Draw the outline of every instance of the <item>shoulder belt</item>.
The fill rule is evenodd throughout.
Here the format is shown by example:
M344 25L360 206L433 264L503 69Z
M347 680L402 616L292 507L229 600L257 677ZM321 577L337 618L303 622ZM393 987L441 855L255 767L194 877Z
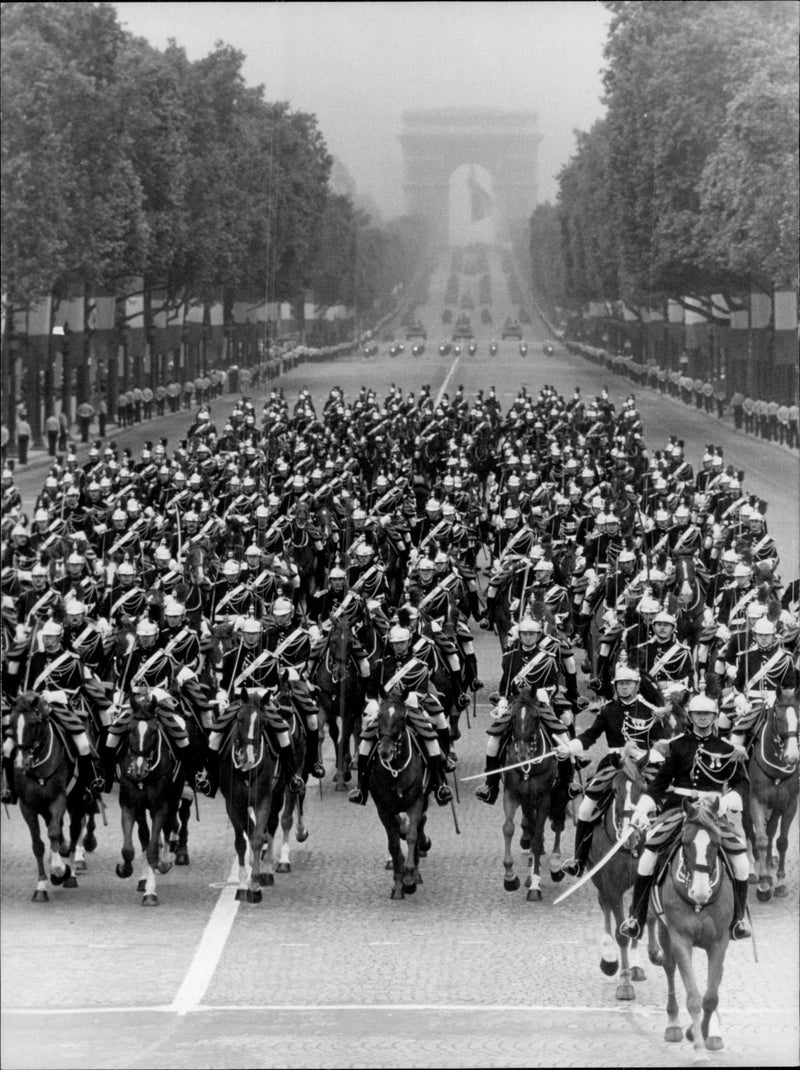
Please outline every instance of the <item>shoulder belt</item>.
M672 645L657 661L650 670L651 676L656 676L676 653L682 649L681 644L676 640Z
M552 659L552 652L547 650L539 650L533 658L527 663L523 667L515 676L513 682L516 683L525 681L532 670L537 667L548 657Z
M37 690L41 685L45 683L55 670L61 666L74 656L71 651L63 651L55 660L52 664L44 668L35 681L32 688L33 690Z
M740 612L744 609L748 602L752 600L756 596L757 592L755 588L745 593L736 603L732 608L729 615L729 619L738 616Z
M276 658L280 657L298 635L304 636L305 634L302 628L298 627L292 632L271 652L272 656Z
M777 664L780 659L786 652L783 648L779 647L772 655L761 667L748 681L748 688L753 688L755 684L759 683Z
M391 678L384 686L385 692L390 692L403 678L411 669L424 665L417 657L413 657L399 669L395 673Z
M215 608L214 613L216 615L226 603L232 600L234 596L238 595L243 592L248 591L248 589L244 583L240 583L222 598Z
M142 664L134 675L133 680L138 680L143 679L147 671L156 665L159 659L164 658L165 654L164 650L158 649L151 654L146 661Z

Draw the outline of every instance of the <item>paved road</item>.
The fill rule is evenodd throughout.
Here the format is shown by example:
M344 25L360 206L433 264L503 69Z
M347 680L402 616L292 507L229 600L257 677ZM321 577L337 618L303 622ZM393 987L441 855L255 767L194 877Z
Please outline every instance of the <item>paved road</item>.
M26 831L15 808L2 826L2 1067L199 1067L667 1066L691 1062L690 1045L663 1043L665 987L662 971L650 966L632 1004L615 1001L615 983L598 970L602 921L593 893L586 889L554 908L557 889L545 876L541 904L503 890L501 811L474 800L474 783L461 786L457 836L450 810L433 807L429 828L433 843L416 897L391 902L383 832L373 808L355 808L330 785L334 754L328 741L323 751L329 779L308 788L309 841L293 848L292 868L256 907L233 902L232 839L221 799L200 802L201 822L191 824L191 866L159 878L160 908L143 909L134 885L113 875L121 841L116 794L108 802L108 822L78 891L53 890L49 905L31 903L35 872ZM426 355L390 358L384 344L378 357L299 367L281 380L289 398L307 384L320 400L336 382L352 397L362 383L383 389L392 381L411 389L430 381L433 391L463 383L468 394L493 382L505 404L523 381L534 391L545 381L568 394L578 382L587 396L607 386L616 403L630 392L630 384L561 351L548 361L540 353L547 333L540 323L526 329L531 351L525 360L511 341L490 361L485 327L475 358L434 356L447 270L435 275L423 317L430 331ZM722 989L721 1016L726 1049L712 1058L719 1065L795 1065L798 1060L798 851L793 837L786 899L754 905L759 964L749 943L730 947ZM637 393L648 442L656 449L673 433L686 440L687 456L696 463L707 441L724 445L726 458L749 472L748 484L771 503L769 521L787 563L797 558L797 461L783 450L740 438L727 426L645 390ZM458 746L461 777L481 771L488 711L484 701ZM500 675L497 638L479 632L476 644L482 677L491 691ZM155 422L120 434L123 445L161 433ZM495 325L510 311L497 301ZM32 485L42 477L33 470L20 478ZM179 437L173 417L169 436ZM223 416L225 398L213 410Z

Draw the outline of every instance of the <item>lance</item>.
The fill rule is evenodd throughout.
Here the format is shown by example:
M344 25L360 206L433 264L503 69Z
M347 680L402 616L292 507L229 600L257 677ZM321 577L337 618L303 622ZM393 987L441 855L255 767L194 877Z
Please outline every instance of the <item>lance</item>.
M541 762L551 757L557 756L557 753L554 749L537 756L491 771L498 774L526 766ZM475 775L459 779L464 782L481 779L486 775L485 772Z
M623 848L634 829L632 825L595 866L586 873L571 887L554 900L554 905L558 904L567 898L584 885L598 872L605 866L607 862Z

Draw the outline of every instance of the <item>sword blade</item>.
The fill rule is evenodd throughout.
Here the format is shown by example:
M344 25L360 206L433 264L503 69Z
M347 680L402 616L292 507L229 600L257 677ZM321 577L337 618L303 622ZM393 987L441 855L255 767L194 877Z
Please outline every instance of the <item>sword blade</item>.
M634 830L632 825L628 830L614 845L599 862L580 878L576 883L555 899L553 905L557 905L570 896L589 881L596 873L600 871L613 856L621 850Z
M527 759L492 771L488 775L486 772L464 778L460 778L461 782L465 782L480 779L485 776L496 773L498 774L525 766L541 762L547 758L556 756L556 751L551 750L533 758Z

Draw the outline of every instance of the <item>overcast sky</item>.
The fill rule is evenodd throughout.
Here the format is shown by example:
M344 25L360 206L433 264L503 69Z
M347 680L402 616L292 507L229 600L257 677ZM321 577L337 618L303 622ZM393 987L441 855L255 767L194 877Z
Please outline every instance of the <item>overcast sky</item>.
M193 60L208 54L219 39L246 54L244 73L248 85L264 84L266 100L287 100L293 109L315 114L329 149L349 169L360 191L371 196L388 219L403 212L403 160L397 137L401 132L403 111L422 108L487 107L537 111L541 135L539 177L540 200L555 200L557 173L574 152L574 129L586 130L603 114L601 76L602 52L611 15L597 2L496 2L312 3L115 3L121 22L129 31L162 49L172 36Z

